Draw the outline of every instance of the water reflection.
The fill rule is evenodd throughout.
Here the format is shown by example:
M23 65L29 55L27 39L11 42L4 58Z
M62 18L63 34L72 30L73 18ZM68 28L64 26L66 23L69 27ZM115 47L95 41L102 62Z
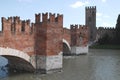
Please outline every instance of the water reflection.
M65 57L63 61L64 62L63 67L63 68L62 72L49 74L42 74L26 73L15 73L17 72L12 73L8 73L2 70L0 70L0 80L119 80L120 78L120 50L92 50L94 49L90 50L88 55L84 55L68 57Z

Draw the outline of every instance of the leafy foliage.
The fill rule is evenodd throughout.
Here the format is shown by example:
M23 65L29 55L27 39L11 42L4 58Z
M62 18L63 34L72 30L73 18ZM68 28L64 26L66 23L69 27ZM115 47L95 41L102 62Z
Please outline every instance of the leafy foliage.
M119 13L116 25L116 33L115 40L117 44L120 44L120 15Z
M109 44L110 40L110 38L108 34L105 34L103 37L98 40L98 43L101 45L105 44Z
M106 33L103 37L99 39L97 43L101 44L99 45L110 44L114 44L112 45L116 44L114 45L120 45L120 15L119 13L117 20L115 31L115 34L112 34L115 36L112 38Z

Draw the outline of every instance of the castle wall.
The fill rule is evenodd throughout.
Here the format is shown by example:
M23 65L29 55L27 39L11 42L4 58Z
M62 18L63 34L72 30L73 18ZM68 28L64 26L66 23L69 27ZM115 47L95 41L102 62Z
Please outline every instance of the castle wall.
M6 47L18 50L27 53L30 57L31 64L39 71L39 70L45 72L45 73L52 70L59 70L62 68L63 60L62 53L63 55L63 39L64 39L71 45L73 53L77 53L78 54L82 52L83 54L85 49L85 53L87 53L88 47L88 27L84 25L71 25L71 29L69 29L63 28L63 15L57 14L57 15L50 13L41 13L43 14L38 13L40 14L35 14L35 23L30 23L30 20L20 20L20 17L16 16L17 17L10 17L7 19L3 17L2 20L2 30L0 33L0 47L6 48ZM70 49L70 46L69 47Z
M97 39L101 38L105 35L107 34L110 38L113 38L115 33L115 28L105 27L99 27L97 30L97 37L98 35Z
M3 17L2 18L2 31L0 33L0 47L1 47L6 50L6 53L0 53L4 55L7 54L9 55L4 56L8 58L9 67L16 69L30 71L33 71L31 70L29 69L31 68L27 68L29 67L27 66L36 68L35 67L35 59L34 61L33 56L35 56L34 47L34 42L35 44L34 37L34 32L32 28L34 27L34 26L33 22L31 27L30 24L31 24L29 20L23 21L19 19L21 18L17 16L15 17L8 17L8 19L7 19ZM27 56L30 57L28 61L27 62L28 63L24 63L27 61L24 60L28 58L27 57L25 58L25 55L29 55ZM10 58L12 54L11 54L12 52L13 50L13 56L15 57L11 58ZM28 66L30 65L26 66L26 64L30 64L32 65ZM16 55L15 53L14 51L16 51ZM22 59L23 57L24 59Z
M21 31L23 24L21 19L20 21L20 18L16 16L17 17L10 17L7 19L3 17L2 20L2 30L0 34L0 47L6 47L4 48L8 47L14 49L16 49L22 51L26 53L28 53L28 55L34 55L34 33L31 34L31 32L30 34L31 30L28 30L31 28L30 23L25 22L23 23L27 25L24 25L25 29L26 27L25 31ZM27 26L29 28L26 28Z
M32 65L33 63L37 70L41 69L45 71L46 72L53 69L61 69L62 67L62 59L63 41L62 43L63 37L63 15L57 14L57 16L54 15L56 14L47 13L43 13L41 17L41 14L36 14L35 17L35 24L32 23L30 27L30 20L23 21L19 19L21 18L17 16L15 17L9 17L8 19L4 18L2 18L2 30L0 34L0 47L7 47L18 50L22 51L26 53L30 56L31 56L32 63L31 63Z

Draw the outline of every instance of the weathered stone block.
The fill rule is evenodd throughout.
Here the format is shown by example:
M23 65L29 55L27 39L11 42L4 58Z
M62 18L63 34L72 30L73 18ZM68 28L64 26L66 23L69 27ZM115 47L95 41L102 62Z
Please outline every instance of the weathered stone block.
M83 46L79 47L73 46L75 47L71 47L71 53L74 54L78 55L79 54L87 54L88 52L88 46Z

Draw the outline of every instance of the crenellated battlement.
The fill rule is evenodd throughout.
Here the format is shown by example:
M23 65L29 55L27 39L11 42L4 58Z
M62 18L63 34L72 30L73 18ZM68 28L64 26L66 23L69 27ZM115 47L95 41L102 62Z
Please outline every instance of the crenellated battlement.
M22 20L21 22L20 17L16 16L15 18L14 16L12 22L14 23L21 24ZM11 16L11 18L12 18L12 17Z
M20 17L16 16L14 17L8 17L7 19L4 17L2 17L2 24L4 22L8 22L12 24L13 23L21 23Z
M12 17L7 17L9 18L2 17L2 33L7 33L11 34L12 33L17 34L24 33L22 32L29 34L31 32L33 32L31 28L32 28L33 24L34 23L31 24L29 19L27 20L21 20L20 17L16 16Z
M76 25L73 24L71 26L70 24L70 29L73 30L74 30L78 29L78 25L74 24Z
M35 14L35 23L44 22L54 22L63 23L63 15L57 14L56 16L54 12L54 14L50 13L41 13L43 14L38 13L40 14Z
M1 20L2 20L2 24L5 22L12 23L12 19L13 21L12 17L8 17L8 19L7 19L4 17L2 17Z
M30 20L29 19L27 20L21 20L20 17L16 16L14 17L8 17L7 19L4 17L2 17L2 23L7 23L7 22L11 24L14 24L12 23L16 24L20 24L24 23L28 25L30 25Z
M31 24L29 19L27 20L20 21L22 22L22 26L26 26L24 25L30 26L30 24Z
M99 27L98 30L115 30L115 28L113 27Z
M76 29L80 30L84 29L82 30L87 30L89 28L85 25L80 25L74 24L76 25L71 24L73 25L70 25L71 30L78 30Z
M116 30L113 26L113 28L111 27L100 27L97 29L97 33L98 37L97 36L98 39L103 37L105 34L109 35L109 37L113 38Z
M71 35L71 46L86 46L88 42L88 27L85 25L80 25L76 24L74 25L70 25Z
M90 7L85 7L86 10L96 10L96 6L88 6Z

